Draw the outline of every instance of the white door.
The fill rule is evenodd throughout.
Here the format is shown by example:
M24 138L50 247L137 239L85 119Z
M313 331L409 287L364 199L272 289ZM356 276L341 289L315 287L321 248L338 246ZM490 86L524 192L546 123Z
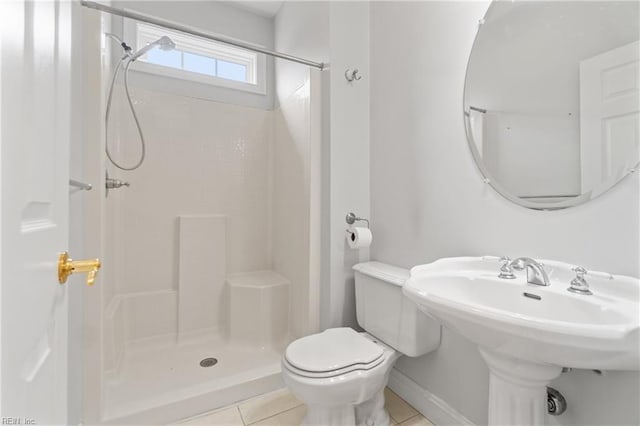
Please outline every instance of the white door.
M628 169L636 165L639 160L640 144L640 40L614 49L581 62L580 67L580 120L581 154L581 184L583 193L599 187L604 182L606 187L624 175Z
M57 253L67 249L68 231L68 150L70 134L70 107L71 3L67 1L38 1L2 0L0 4L0 257L0 307L1 319L0 342L1 357L0 372L0 409L2 417L21 424L67 424L67 288L57 282Z

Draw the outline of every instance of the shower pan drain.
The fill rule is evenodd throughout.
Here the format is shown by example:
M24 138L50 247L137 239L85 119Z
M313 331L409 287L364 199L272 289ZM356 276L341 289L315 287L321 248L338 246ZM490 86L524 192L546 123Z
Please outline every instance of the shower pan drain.
M200 361L200 366L203 367L211 367L217 364L218 360L215 358L206 358Z

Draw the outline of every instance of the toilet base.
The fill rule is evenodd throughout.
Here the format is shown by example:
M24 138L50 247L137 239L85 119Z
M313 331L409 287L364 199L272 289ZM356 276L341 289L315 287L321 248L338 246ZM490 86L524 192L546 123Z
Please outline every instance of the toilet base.
M355 425L355 411L353 406L345 405L341 406L328 407L318 406L307 406L307 413L302 422L302 426L320 426L324 425L331 426L340 426Z
M373 398L355 406L350 405L330 406L307 406L307 413L302 422L303 426L390 426L390 418L384 407L384 392L383 390L375 394Z
M332 376L324 378L310 378L292 371L286 358L282 359L283 380L293 395L306 404L307 408L307 414L302 424L306 426L389 426L390 418L384 407L385 398L384 391L394 364L401 354L388 346L367 334L361 333L366 338L372 340L384 350L384 361L369 370L356 370L337 376Z
M373 398L358 405L355 409L357 425L360 426L388 426L390 422L389 414L384 407L385 400L384 393L384 387L381 391L377 392Z

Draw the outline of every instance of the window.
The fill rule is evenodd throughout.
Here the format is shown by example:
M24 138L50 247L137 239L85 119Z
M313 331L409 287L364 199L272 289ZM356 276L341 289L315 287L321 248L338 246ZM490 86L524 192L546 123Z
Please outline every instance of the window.
M169 50L153 49L139 59L140 63L137 68L142 71L183 79L259 93L265 93L265 60L264 55L218 42L147 24L130 22L135 28L136 45L138 49L164 36L170 37L176 45L175 49ZM131 34L126 35L131 39Z

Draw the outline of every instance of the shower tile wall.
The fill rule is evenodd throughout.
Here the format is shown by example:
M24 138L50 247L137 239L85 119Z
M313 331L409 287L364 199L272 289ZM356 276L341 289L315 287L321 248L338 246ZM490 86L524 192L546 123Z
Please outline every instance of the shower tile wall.
M270 184L269 153L272 135L271 111L182 97L138 88L131 88L147 144L147 158L139 170L124 173L112 167L108 168L110 176L130 182L130 187L110 191L108 199L107 246L109 255L105 267L114 272L109 283L113 293L107 313L107 324L120 321L117 316L124 317L124 339L137 339L177 332L179 286L197 285L197 275L204 281L216 281L217 290L201 295L212 297L211 306L220 306L224 275L230 273L271 269L270 246ZM118 95L110 138L113 155L126 165L134 163L140 152L137 132L118 85ZM179 226L179 219L199 215L224 215L226 224L223 231L217 234L205 223L199 229L197 224ZM224 270L214 267L221 259L212 259L205 265L194 262L199 246L214 255L217 245L224 244ZM198 317L182 315L184 331L194 331ZM213 314L203 324L203 328L212 328L220 316ZM195 290L183 292L181 303L188 299L196 301ZM122 334L114 323L114 333ZM212 246L206 242L211 239L217 240ZM183 312L191 307L183 306Z
M177 218L182 215L221 214L227 215L227 269L233 273L270 267L268 225L269 176L268 161L270 142L270 111L183 97L133 88L133 94L147 144L147 158L141 168L130 173L112 172L114 176L129 181L132 187L111 191L109 198L118 215L121 249L115 267L119 274L116 278L118 293L123 294L176 288L178 275L176 254L178 238ZM125 147L124 152L115 154L130 165L139 154L138 136L127 109L120 100L118 112L121 124L114 146Z
M223 278L234 274L255 271L275 271L289 282L288 312L290 332L294 335L307 334L311 295L309 288L311 153L312 130L310 93L312 84L308 81L273 111L179 96L132 87L132 93L147 144L147 158L141 168L132 172L122 172L109 165L110 176L130 182L130 187L110 191L107 201L106 247L105 268L112 272L108 285L105 315L105 370L115 375L128 341L164 336L172 339L176 336L188 338L211 331L225 332L229 289ZM139 155L138 136L120 87L116 86L115 106L109 137L112 154L126 165L134 164Z

